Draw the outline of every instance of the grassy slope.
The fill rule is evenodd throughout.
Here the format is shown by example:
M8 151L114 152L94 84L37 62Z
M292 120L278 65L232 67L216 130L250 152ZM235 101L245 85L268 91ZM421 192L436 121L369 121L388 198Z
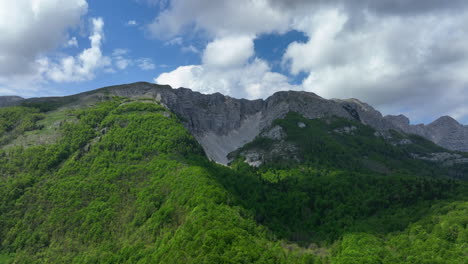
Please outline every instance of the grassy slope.
M165 109L154 103L126 103L108 102L95 109L78 112L79 123L64 126L62 140L55 145L9 150L7 157L0 162L1 234L2 252L15 253L14 260L20 263L116 263L120 262L143 263L265 263L298 261L303 258L297 254L286 254L277 243L269 240L265 229L258 226L244 209L232 205L230 196L206 169L196 165L204 152L173 115L169 118Z
M287 135L286 141L298 146L301 165L338 169L344 169L348 171L354 171L385 174L413 175L437 177L446 177L452 169L435 163L412 158L411 153L423 155L435 152L450 152L421 137L413 135L403 135L395 131L391 131L393 139L389 141L374 135L375 130L358 122L340 118L318 119L309 120L296 113L289 113L287 117L283 119L275 120L275 124L281 126ZM255 149L262 149L269 153L274 145L275 141L265 138L258 137L256 140L244 146L242 150ZM295 160L285 155L274 157L266 167L275 166L279 168L283 166L296 168L299 164ZM352 126L357 128L350 133L341 133L333 131ZM397 142L405 138L410 139L413 144L394 145L389 142ZM468 175L468 165L456 167L462 175ZM307 126L303 128L296 125L301 122Z
M231 169L206 161L200 147L173 115L156 103L127 102L121 98L92 108L73 112L78 122L63 123L59 129L60 135L55 144L35 146L27 148L15 147L0 151L0 260L21 263L301 263L457 263L466 251L467 235L467 219L466 184L460 181L404 176L411 168L397 169L399 175L378 175L353 164L316 162L319 155L310 153L309 162L301 164L287 163L255 169L238 162ZM23 111L1 135L24 135L25 131L38 128L39 119L53 120L55 111L29 122L30 116L43 115L32 108L11 108L3 111ZM331 143L323 148L324 161L340 157L331 155L339 145L327 138ZM283 120L293 129L299 117ZM388 162L389 166L405 163L397 159ZM353 158L357 153L347 156L345 149L340 149L340 155ZM303 134L297 131L297 138L302 140ZM24 122L29 129L19 129ZM307 128L314 128L310 122Z
M232 180L232 176L220 179L226 188L238 195L244 206L254 212L259 223L266 226L280 237L296 241L305 246L315 243L332 246L332 263L419 263L446 263L464 263L468 244L467 230L468 218L468 191L466 182L445 177L450 169L428 162L411 159L410 152L428 153L442 149L424 139L411 137L415 145L393 146L381 138L375 137L372 129L357 123L341 119L321 120L309 120L291 112L285 119L277 120L276 124L282 126L287 135L287 141L299 146L300 163L286 156L275 157L258 169L251 168L238 160L232 164L241 180ZM259 138L245 146L243 150L255 149L270 152L275 145L275 141ZM336 133L332 130L346 126L356 126L357 130L350 134ZM377 172L367 166L369 160L387 167L385 172ZM299 127L298 122L306 123L306 128ZM451 239L446 236L446 232L450 232ZM375 248L375 252L367 248Z

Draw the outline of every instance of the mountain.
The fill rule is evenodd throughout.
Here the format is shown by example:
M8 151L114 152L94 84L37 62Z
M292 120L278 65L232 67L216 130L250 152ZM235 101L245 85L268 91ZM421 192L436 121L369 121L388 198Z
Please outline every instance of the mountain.
M462 125L452 118L453 117L445 116L441 117L427 125L420 124L418 125L410 125L408 118L402 115L397 116L385 116L384 119L385 119L394 125L394 127L406 133L419 135L424 137L439 145L448 149L467 152L468 150L467 140L468 136L468 126Z
M111 95L133 98L146 97L154 98L160 102L182 118L185 125L203 147L208 157L222 164L228 164L227 155L255 138L276 119L281 118L291 111L296 112L309 119L335 116L358 121L379 131L395 130L408 134L420 135L445 148L456 151L468 151L468 126L463 126L453 119L448 117L442 117L428 125L410 125L408 118L402 115L385 117L371 106L356 99L341 100L335 99L327 100L313 93L292 91L276 93L265 100L253 100L237 99L217 93L209 95L202 94L183 88L176 89L166 86L140 82L131 84L108 87L72 96L48 98L33 98L22 101L21 100L11 101L10 105L17 104L33 105L48 102L46 107L56 107L67 104L76 106L89 104ZM2 101L7 99L0 99L0 107Z
M0 263L339 263L464 263L468 239L468 154L443 148L422 136L406 133L395 125L394 117L384 117L368 105L357 100L326 100L312 93L300 92L279 92L265 100L252 101L227 97L220 94L205 95L182 88L177 89L145 83L137 83L104 88L68 97L31 98L0 109ZM454 126L443 129L458 128L454 122L444 117L439 123L451 122ZM444 132L437 124L430 129Z
M17 96L0 96L0 107L4 107L16 105L20 103L24 98Z

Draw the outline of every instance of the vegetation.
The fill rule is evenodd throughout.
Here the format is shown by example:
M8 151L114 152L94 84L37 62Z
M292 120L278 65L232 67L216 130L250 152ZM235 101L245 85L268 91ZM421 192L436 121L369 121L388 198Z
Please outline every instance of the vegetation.
M459 178L468 179L468 166L463 164L459 166L445 167L436 163L412 158L412 154L427 154L435 152L450 152L419 136L413 135L403 135L395 131L390 131L390 140L375 135L375 130L358 122L341 118L317 119L309 120L296 113L290 112L285 119L275 120L274 124L282 127L287 135L286 141L298 147L299 162L289 156L281 155L271 157L266 167L287 168L302 166L309 166L315 168L327 168L358 172L375 173L386 175L393 175L441 177L453 175ZM275 146L275 141L267 138L259 137L236 153L251 149L259 149L269 153ZM392 142L398 142L403 139L411 139L412 144L400 144ZM344 132L343 128L354 128L348 132ZM303 123L306 127L299 127L297 123Z
M9 108L0 108L0 146L8 143L14 139L19 135L25 132L40 128L35 123L44 117L40 114L38 110L33 108L19 107L11 107Z
M302 143L300 163L283 158L254 169L238 159L229 168L207 161L200 146L181 124L179 118L155 102L115 98L90 108L71 112L77 122L62 122L57 143L27 147L11 147L0 150L0 262L11 263L464 263L468 246L468 190L466 182L436 174L447 169L408 158L408 150L393 146L374 136L372 130L359 124L355 135L327 133L334 127L342 127L341 120L330 123L308 120L293 114L276 122L285 129L289 141ZM35 107L0 108L0 137L21 135L32 129L40 131L39 118L53 120L52 112L42 113ZM355 157L367 152L368 159L380 162L388 169L385 173L377 172ZM273 142L260 138L245 147L269 148ZM297 128L297 122L305 122L306 128Z

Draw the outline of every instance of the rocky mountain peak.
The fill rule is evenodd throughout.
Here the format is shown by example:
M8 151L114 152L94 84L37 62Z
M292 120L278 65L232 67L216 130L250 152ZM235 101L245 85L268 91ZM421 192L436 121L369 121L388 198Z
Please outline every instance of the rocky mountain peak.
M391 123L396 127L402 130L407 130L410 126L410 122L409 118L404 115L400 114L401 115L388 115L383 118L385 119Z
M149 97L157 100L181 117L182 121L204 148L208 156L217 162L227 164L227 155L252 140L265 130L270 128L272 123L275 119L282 118L289 112L296 112L309 119L329 117L333 116L356 120L370 126L379 131L392 129L406 133L418 134L429 139L442 146L452 150L468 151L468 127L460 125L457 121L450 117L442 117L428 125L411 125L408 118L402 115L385 117L371 106L357 99L337 99L327 100L311 92L299 91L284 91L278 92L264 100L255 100L237 99L217 93L208 95L199 93L186 88L174 89L166 85L159 85L143 82L107 87L75 95L59 98L39 98L23 99L19 97L0 97L0 106L18 105L23 102L45 102L52 101L70 105L82 105L91 104L111 95L135 98Z
M458 121L453 118L449 116L442 116L428 125L430 127L460 127L462 126Z

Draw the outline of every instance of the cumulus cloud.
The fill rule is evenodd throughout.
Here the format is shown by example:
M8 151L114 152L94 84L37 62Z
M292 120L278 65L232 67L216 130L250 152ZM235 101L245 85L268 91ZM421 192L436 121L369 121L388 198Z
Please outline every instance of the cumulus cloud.
M3 77L21 74L30 74L36 71L36 57L41 54L57 47L66 39L66 30L71 27L75 26L80 22L80 18L87 10L87 2L84 0L72 0L68 1L50 0L37 1L25 0L15 0L14 3L11 1L0 1L0 43L0 73Z
M449 114L459 118L468 118L468 108L464 106L468 98L468 76L466 72L468 61L468 2L463 0L444 1L434 0L423 1L365 0L352 1L340 0L272 0L252 1L246 0L232 1L228 0L216 1L201 0L191 1L173 0L167 9L162 12L149 27L152 33L159 38L180 39L190 29L210 39L202 55L203 64L180 67L172 72L163 74L156 78L156 82L167 82L207 92L219 91L230 95L251 97L268 95L279 89L298 89L287 83L287 76L272 72L266 61L257 60L249 62L255 55L248 39L252 40L264 33L282 33L292 29L302 32L309 38L305 43L295 42L290 44L283 55L283 66L292 76L302 73L306 76L300 88L328 98L356 97L366 101L387 113L403 112L419 120L427 120L441 114ZM265 80L264 76L271 74L281 77L282 85L272 85L273 89L264 88L247 91L250 87L257 87L243 83L244 73L257 67L261 70L256 78L250 74L248 79L263 87L260 82ZM233 36L247 36L244 40ZM424 106L431 101L431 107ZM219 80L211 76L220 76Z
M78 42L76 38L77 37L73 37L67 41L65 45L65 47L78 47Z
M136 26L139 24L134 20L129 20L127 23L128 26Z
M351 14L334 8L317 14L308 21L298 23L297 28L306 33L310 38L307 43L291 43L284 55L284 60L290 67L291 73L306 72L308 76L303 83L304 89L315 92L325 97L356 97L366 101L388 112L395 113L402 110L413 117L421 120L440 114L455 114L454 99L448 100L446 95L461 92L463 98L468 90L468 80L466 75L460 74L460 69L466 67L468 48L463 44L468 38L467 32L458 28L466 28L467 12L456 15L422 15L410 18L402 17L391 17L384 19L374 13L369 13L361 19L359 27L350 29L347 24L353 19ZM433 107L427 109L423 105L430 101Z
M104 22L102 18L92 18L92 33L89 38L91 47L84 50L78 55L76 57L70 56L63 58L57 63L51 61L45 58L45 65L42 65L47 68L45 75L48 77L47 78L56 82L68 82L90 80L94 78L96 71L110 65L112 60L102 54L101 48L103 37L103 32Z
M155 69L156 67L152 60L153 59L147 58L138 58L136 62L138 67L142 70L147 71Z
M19 94L25 96L36 94L40 91L41 85L45 83L45 76L49 62L45 54L57 48L69 45L76 47L77 43L74 38L68 39L67 30L79 26L82 16L87 12L88 6L86 0L71 0L67 1L51 0L34 1L30 0L18 0L14 1L0 1L0 46L0 94Z
M197 54L201 52L196 48L196 47L192 45L187 45L189 46L185 46L181 48L181 51L187 53L193 53Z
M141 58L135 59L130 56L130 50L126 49L122 49L118 48L120 49L115 49L112 54L112 61L115 67L120 70L124 70L128 68L130 66L136 66L140 69L146 71L155 69L156 67L151 58ZM110 72L115 72L115 70L110 70Z
M286 76L273 72L265 61L256 58L254 61L243 66L224 69L212 68L207 65L191 65L179 67L172 72L164 73L157 77L154 81L159 84L168 84L174 87L189 87L193 90L208 94L218 92L240 98L258 99L264 97L270 93L282 90L297 90L299 87L289 84Z
M253 99L262 98L273 92L281 90L289 90L298 89L298 87L288 83L288 78L282 74L271 72L271 68L266 61L253 57L254 51L253 38L246 36L231 36L223 38L218 38L208 44L203 54L203 65L189 65L179 67L172 72L164 73L155 78L155 82L161 84L168 84L174 87L187 87L203 93L212 93L219 92L232 96Z
M24 96L44 95L44 91L51 94L50 87L46 91L43 87L49 87L50 83L77 82L93 80L100 71L114 73L118 70L124 70L133 64L144 70L155 69L150 58L132 59L129 55L129 50L123 49L115 49L111 55L107 56L103 54L104 22L103 18L93 18L89 20L90 27L89 40L89 46L75 55L64 54L55 49L62 47L78 47L77 37L68 37L68 30L80 24L80 19L87 11L87 1L71 0L66 2L50 0L34 1L19 0L12 4L0 3L0 62L0 94L18 94Z
M160 38L172 38L189 29L204 31L212 36L241 35L246 35L264 32L284 32L288 27L288 17L284 16L282 11L278 8L274 8L265 0L258 1L242 0L237 1L225 0L221 1L203 0L195 0L191 1L181 0L172 0L169 8L162 11L149 27L149 30L156 36Z
M112 54L114 64L118 69L123 70L127 68L132 62L131 59L127 58L127 54L129 53L129 50L125 49L115 49Z
M207 45L205 51L203 55L203 62L204 64L216 67L227 67L238 66L246 63L246 62L254 53L254 47L253 38L246 36L237 36L235 37L227 37L215 40Z

